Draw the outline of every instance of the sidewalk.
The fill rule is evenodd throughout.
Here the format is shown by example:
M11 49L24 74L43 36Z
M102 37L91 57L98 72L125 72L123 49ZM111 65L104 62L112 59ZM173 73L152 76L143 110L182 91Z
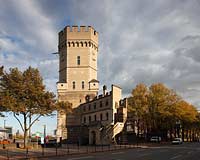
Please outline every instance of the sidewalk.
M5 149L0 148L0 160L9 159L9 160L26 159L37 159L50 157L54 156L53 157L65 155L73 155L84 154L100 152L106 152L110 151L127 149L134 148L148 148L152 146L148 145L142 145L144 144L136 145L121 145L101 146L80 146L69 144L71 145L63 144L61 148L49 148L29 149L23 149L9 148L9 146L5 147L7 148Z

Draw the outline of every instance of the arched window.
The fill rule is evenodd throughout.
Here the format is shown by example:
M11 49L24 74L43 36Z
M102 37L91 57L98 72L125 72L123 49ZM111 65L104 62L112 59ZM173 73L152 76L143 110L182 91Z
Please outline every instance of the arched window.
M86 123L86 117L84 117L84 123Z
M75 81L73 81L73 85L72 83L73 86L73 89L75 89Z
M75 47L75 43L73 42L72 41L72 46Z
M77 56L77 65L80 65L80 56Z
M82 89L84 89L84 81L82 81Z
M76 46L79 47L79 42L76 42Z
M85 47L87 47L87 42L85 42Z
M96 115L94 115L94 121L98 120L96 119Z

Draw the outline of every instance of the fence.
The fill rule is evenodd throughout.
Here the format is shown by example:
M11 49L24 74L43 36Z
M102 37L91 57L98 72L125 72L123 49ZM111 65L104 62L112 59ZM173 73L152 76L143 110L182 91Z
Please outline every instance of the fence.
M120 145L96 145L90 146L92 145L83 146L72 144L62 144L62 146L55 144L52 146L40 147L42 146L32 146L25 149L20 148L16 148L16 145L8 144L3 148L3 145L0 149L0 159L4 160L9 159L9 160L24 159L28 159L36 157L41 158L41 157L56 156L68 155L81 154L85 154L99 152L111 151L125 149L134 148L138 147L138 144L124 145L118 144Z

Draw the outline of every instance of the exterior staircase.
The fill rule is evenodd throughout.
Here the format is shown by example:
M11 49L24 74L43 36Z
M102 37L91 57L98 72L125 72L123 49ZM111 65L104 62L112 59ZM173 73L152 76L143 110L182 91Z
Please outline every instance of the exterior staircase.
M108 125L104 127L103 128L101 131L101 139L103 144L106 144L111 142L112 144L113 142L116 143L115 140L115 136L121 132L122 132L124 127L124 123L120 122L118 122L113 125Z

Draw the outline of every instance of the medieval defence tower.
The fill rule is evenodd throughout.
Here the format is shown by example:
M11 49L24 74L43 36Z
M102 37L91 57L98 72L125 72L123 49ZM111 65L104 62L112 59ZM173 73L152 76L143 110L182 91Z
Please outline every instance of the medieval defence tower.
M69 101L74 109L80 105L80 104L85 102L87 98L96 96L99 88L99 82L97 79L97 65L98 43L98 33L90 26L79 26L81 27L75 26L66 26L63 30L59 32L59 43L58 47L59 55L59 82L57 83L58 101ZM66 140L67 136L67 128L72 126L79 125L79 120L73 115L66 117L66 115L63 111L58 113L57 128L57 137L61 137Z

